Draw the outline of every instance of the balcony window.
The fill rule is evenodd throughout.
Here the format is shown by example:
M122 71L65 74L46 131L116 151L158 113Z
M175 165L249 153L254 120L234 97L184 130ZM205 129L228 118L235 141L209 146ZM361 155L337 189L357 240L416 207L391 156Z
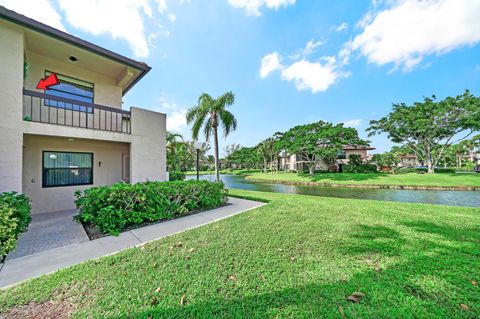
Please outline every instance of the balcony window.
M337 154L337 159L346 159L347 157L346 158L346 154L345 150L340 150Z
M45 187L71 186L80 185L86 185L93 184L93 153L64 152L44 151L43 154L43 171L42 186Z
M47 94L59 97L78 101L86 103L93 104L94 94L93 83L88 82L72 78L64 75L56 74L60 83L51 87L44 92ZM89 107L62 102L53 100L45 99L45 105L48 106L60 108L71 109L77 111L92 113L93 109ZM45 76L48 76L53 72L45 71Z

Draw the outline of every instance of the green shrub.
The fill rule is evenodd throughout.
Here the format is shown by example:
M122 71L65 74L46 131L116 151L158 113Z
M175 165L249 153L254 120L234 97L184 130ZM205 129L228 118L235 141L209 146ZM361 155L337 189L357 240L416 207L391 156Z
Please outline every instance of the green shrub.
M181 181L185 179L185 173L178 171L171 171L173 172L169 172L169 181Z
M7 253L15 248L17 239L19 235L26 230L31 220L31 214L30 216L31 207L29 198L25 195L12 192L0 193L0 259L2 259Z
M455 173L455 168L435 168L434 171L436 173ZM426 168L415 168L416 172L419 172L424 173L428 172L428 169Z
M222 183L215 183L207 181L190 181L156 182L149 182L133 184L119 183L108 186L101 186L75 192L76 199L75 203L80 213L73 218L78 221L95 226L105 233L117 235L126 227L147 222L152 222L184 215L196 210L215 208L225 203L227 199L227 192Z
M348 162L349 165L355 166L359 166L363 165L363 161L360 155L358 154L350 154L348 157L349 161Z
M344 164L342 168L342 172L347 173L372 173L377 172L377 166L372 164L364 164L358 165Z
M415 168L397 168L399 169L394 169L395 174L403 174L414 173L418 173L417 169Z
M428 169L426 168L399 168L395 170L395 174L401 174L414 173L418 173L423 174L428 172ZM455 173L456 169L454 168L435 168L434 171L436 173Z

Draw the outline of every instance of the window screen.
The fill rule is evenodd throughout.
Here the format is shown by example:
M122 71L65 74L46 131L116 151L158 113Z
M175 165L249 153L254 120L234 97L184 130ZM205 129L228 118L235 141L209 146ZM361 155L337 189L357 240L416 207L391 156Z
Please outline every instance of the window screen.
M43 154L43 187L65 186L93 184L93 153L62 152L44 151Z

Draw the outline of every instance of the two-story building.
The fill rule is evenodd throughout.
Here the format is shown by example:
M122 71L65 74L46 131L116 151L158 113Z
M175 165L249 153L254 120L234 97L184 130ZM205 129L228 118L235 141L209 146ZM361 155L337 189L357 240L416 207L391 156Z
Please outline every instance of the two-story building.
M347 164L349 160L349 156L353 154L359 155L363 161L367 161L369 156L368 151L375 150L375 148L370 146L356 145L344 145L338 155L335 166L337 171L341 172L343 165ZM297 155L293 154L289 154L280 158L280 169L288 171L296 171L300 172L309 170L305 162L297 159ZM315 170L326 171L330 169L327 164L322 162L317 164Z
M59 211L74 208L74 190L123 181L134 183L149 180L166 180L166 156L165 149L166 127L166 115L139 108L132 107L128 110L122 108L122 97L151 69L148 65L123 56L48 26L0 6L0 192L9 191L24 192L32 201L32 213ZM48 77L55 73L58 83L45 89L36 88L40 80Z

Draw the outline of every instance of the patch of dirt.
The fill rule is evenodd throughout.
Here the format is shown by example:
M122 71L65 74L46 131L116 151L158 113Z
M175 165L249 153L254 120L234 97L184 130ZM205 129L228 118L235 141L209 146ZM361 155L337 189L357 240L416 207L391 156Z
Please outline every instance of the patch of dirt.
M36 319L61 319L70 318L74 310L74 306L66 302L56 301L45 301L47 302L39 303L31 302L28 304L15 307L4 313L0 313L0 319L25 319L29 318Z

